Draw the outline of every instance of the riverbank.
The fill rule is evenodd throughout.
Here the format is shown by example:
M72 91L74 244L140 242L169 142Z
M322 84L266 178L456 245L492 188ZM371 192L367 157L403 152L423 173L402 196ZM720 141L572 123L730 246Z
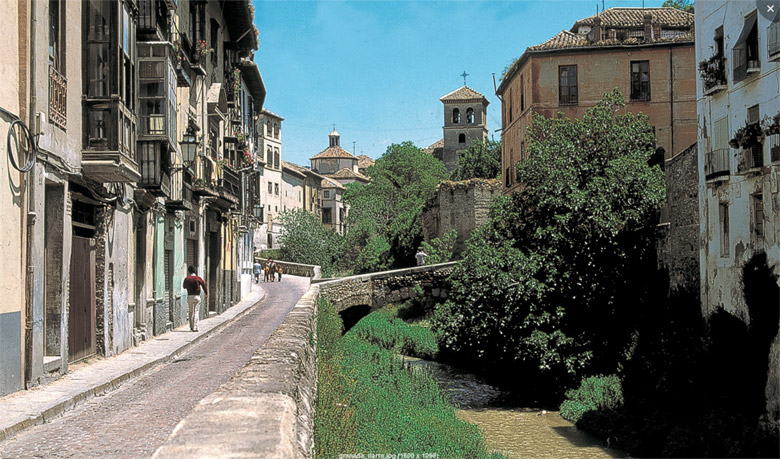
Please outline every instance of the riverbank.
M502 455L488 452L477 427L458 418L455 411L428 372L409 370L395 353L403 350L420 355L435 355L435 339L426 338L425 333L401 321L396 322L387 311L375 311L342 336L343 325L339 316L327 302L321 301L319 307L317 338L318 342L318 394L315 416L315 457L330 458L345 454L428 454L432 457L481 458L500 459Z

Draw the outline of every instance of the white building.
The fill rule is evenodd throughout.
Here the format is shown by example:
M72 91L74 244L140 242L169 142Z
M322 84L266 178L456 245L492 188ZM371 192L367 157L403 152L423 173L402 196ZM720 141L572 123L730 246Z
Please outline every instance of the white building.
M255 248L260 249L267 249L278 248L278 239L281 233L281 228L278 222L278 215L283 212L282 193L283 186L282 171L282 151L281 128L282 117L264 109L258 118L258 131L262 134L259 139L258 151L264 152L264 165L259 184L261 197L260 202L264 205L262 219L263 223L255 233Z
M701 296L703 313L707 317L721 307L748 323L752 320L745 304L741 279L742 266L755 254L765 250L771 266L780 267L780 196L778 192L780 177L780 127L770 128L771 123L778 126L780 107L780 15L759 10L755 1L712 1L696 2L695 37L697 61L706 68L697 80L700 236L702 243L700 250ZM775 408L768 411L778 412L780 337L772 343L769 380L767 394Z

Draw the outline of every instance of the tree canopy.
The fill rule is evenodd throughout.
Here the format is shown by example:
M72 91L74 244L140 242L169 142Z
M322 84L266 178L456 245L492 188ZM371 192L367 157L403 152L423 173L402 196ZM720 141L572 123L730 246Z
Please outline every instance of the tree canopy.
M331 274L337 257L340 245L340 236L334 231L323 226L319 218L304 209L297 208L285 212L280 215L280 221L282 229L279 241L281 246L280 253L280 258L287 261L306 264L320 265L323 271L323 275L327 277Z
M452 174L452 180L467 180L473 178L479 178L492 179L498 177L501 172L501 141L497 141L489 140L485 142L479 141L475 141L467 148L459 152L458 167Z
M599 368L600 363L610 359L609 370L628 344L632 328L623 326L631 319L644 268L654 264L646 233L665 196L663 175L659 168L647 164L654 151L654 136L646 116L619 112L624 105L622 95L615 89L579 119L570 119L561 114L549 119L536 115L527 138L529 158L517 165L518 181L526 185L512 196L498 198L492 208L490 222L477 230L468 242L463 261L454 269L450 299L438 308L433 323L447 348L477 359L505 362L538 372L573 378L585 371Z

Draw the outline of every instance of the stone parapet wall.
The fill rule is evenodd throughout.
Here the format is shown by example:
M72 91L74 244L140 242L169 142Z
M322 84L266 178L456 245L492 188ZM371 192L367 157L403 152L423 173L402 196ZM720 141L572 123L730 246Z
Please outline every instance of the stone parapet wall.
M313 280L321 279L321 270L320 266L295 263L284 261L274 260L274 262L282 267L283 271L283 275L286 274L304 277L307 277ZM267 262L267 258L256 258L254 259L263 265Z
M421 287L424 296L439 298L446 298L449 293L449 283L448 278L457 262L415 267L347 277L319 283L320 294L334 305L339 312L353 306L367 305L374 309L382 307L386 304L405 300L416 296L415 290L417 286Z
M193 411L179 424L163 446L156 451L154 458L203 457L263 457L308 458L313 457L313 419L316 390L316 355L315 342L319 285L312 285L295 306L283 323L255 353L248 364L215 392L203 399Z

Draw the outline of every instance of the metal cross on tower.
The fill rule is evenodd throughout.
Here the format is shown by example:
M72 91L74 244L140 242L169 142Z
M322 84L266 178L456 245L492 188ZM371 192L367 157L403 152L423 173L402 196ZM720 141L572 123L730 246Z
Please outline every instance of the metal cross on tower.
M464 87L466 84L466 77L470 75L468 74L467 74L465 70L464 70L463 74L459 75L463 77L464 81Z

